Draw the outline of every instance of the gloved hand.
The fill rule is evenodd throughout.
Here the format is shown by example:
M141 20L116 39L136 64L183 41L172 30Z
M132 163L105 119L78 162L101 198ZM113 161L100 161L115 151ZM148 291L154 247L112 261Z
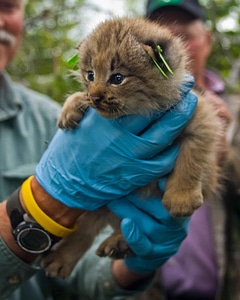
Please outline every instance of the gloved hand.
M124 237L127 243L134 253L136 255L125 259L125 263L130 270L136 273L142 274L149 273L157 269L172 256L177 252L181 243L187 235L188 225L190 218L173 218L162 204L161 199L156 197L145 199L143 200L137 193L133 193L123 198L112 201L108 204L108 207L111 211L122 219L121 224L121 229Z
M65 131L59 130L48 147L36 169L36 176L39 183L51 196L65 204L66 206L89 210L93 210L105 205L111 200L116 199L128 194L137 188L165 175L172 171L177 156L180 148L172 143L186 125L193 115L197 102L197 97L189 92L193 85L193 80L191 76L182 89L183 98L177 106L165 113L159 119L159 113L148 118L137 115L126 116L115 120L106 119L98 115L95 110L89 109L77 128L71 131Z

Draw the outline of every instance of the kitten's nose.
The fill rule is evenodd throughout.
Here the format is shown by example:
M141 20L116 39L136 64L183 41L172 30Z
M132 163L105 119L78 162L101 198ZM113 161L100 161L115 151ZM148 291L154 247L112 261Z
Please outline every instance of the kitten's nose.
M102 101L103 100L103 96L99 95L90 95L92 101L95 105L99 105Z

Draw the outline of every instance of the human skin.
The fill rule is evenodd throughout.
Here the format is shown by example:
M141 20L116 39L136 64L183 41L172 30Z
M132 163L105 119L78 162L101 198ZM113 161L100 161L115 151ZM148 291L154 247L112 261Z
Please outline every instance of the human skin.
M176 35L181 35L185 41L190 60L189 68L194 77L196 83L198 87L205 89L206 88L206 84L204 80L204 70L206 66L206 61L210 53L211 49L211 35L209 31L205 27L201 20L197 19L189 23L179 22L177 26L172 24L171 29Z
M13 41L11 44L8 40L3 39L3 35L0 34L0 73L3 71L15 55L18 49L21 42L22 37L23 25L23 0L0 0L0 30L10 35Z

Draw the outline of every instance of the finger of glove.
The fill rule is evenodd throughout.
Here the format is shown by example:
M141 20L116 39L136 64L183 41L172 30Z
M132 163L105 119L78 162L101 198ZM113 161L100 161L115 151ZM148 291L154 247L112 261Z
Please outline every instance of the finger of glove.
M175 163L179 153L179 145L173 145L167 149L159 155L155 157L150 160L143 160L129 161L126 165L124 164L114 172L112 174L112 178L118 179L118 183L117 181L116 184L121 185L124 189L124 185L128 189L128 193L126 191L125 195L129 193L138 188L146 185L153 181L169 174L174 169ZM131 190L127 187L130 185L133 186ZM125 173L125 176L122 175Z
M177 234L174 236L168 236L167 243L151 243L149 240L138 243L138 239L131 241L131 239L128 240L129 245L133 251L137 255L134 257L130 257L125 259L125 263L129 269L137 273L141 273L148 272L152 271L156 269L160 266L172 256L176 254L180 246L186 235L182 234ZM138 235L144 235L139 230ZM140 248L140 247L145 248L146 246L146 250ZM124 227L122 229L124 232ZM151 246L147 245L150 244Z
M91 152L92 158L99 157L99 161L101 161L102 156L111 157L113 153L117 158L122 157L137 159L150 159L160 152L154 149L154 145L155 141L140 137L138 134L150 125L154 121L162 116L163 112L157 112L148 116L140 115L129 115L116 119L106 119L97 114L95 110L90 108L77 129L78 141L75 146L81 146L80 140L84 142L83 154L85 154L85 148L87 153ZM164 145L161 149L165 149ZM98 151L92 151L96 149Z
M169 176L163 176L158 182L158 186L160 190L160 191L165 192L166 185L168 177Z
M138 228L133 220L126 218L121 221L121 229L124 237L128 245L136 255L143 256L144 256L152 252L152 244L148 239Z
M124 262L128 268L129 269L134 272L141 274L142 273L147 273L153 271L157 269L163 264L171 257L176 254L180 246L182 240L180 240L173 248L172 245L165 247L159 246L161 247L154 252L156 253L151 253L148 255L142 256L138 256L130 257L125 259Z
M189 74L185 74L184 77L184 81L182 85L181 90L183 96L190 92L190 91L194 86L195 83L194 78L193 76Z
M165 113L160 111L153 114L147 116L141 115L130 115L119 118L117 121L119 125L124 127L130 132L135 134L139 134L140 132L144 131L147 126L154 121L161 118L163 115ZM184 77L184 82L181 88L182 95L183 97L193 88L194 84L194 78L190 74L186 74ZM191 110L191 108L188 109Z
M158 221L149 214L146 214L148 213L142 211L138 208L126 198L122 198L122 199L112 201L107 205L110 210L121 219L130 219L137 223L139 228L143 231L143 229L147 232L154 232L154 230L156 230L158 225Z
M182 218L178 218L172 217L168 211L162 203L161 198L157 197L150 197L144 200L138 192L134 192L123 198L116 200L112 201L108 205L109 209L115 214L122 219L125 218L129 218L135 220L141 220L145 220L150 229L151 228L150 224L156 222L166 226L171 229L178 230L178 229L182 230L182 227L186 232L188 229L188 224L190 220L190 217Z
M190 220L190 217L181 217L183 218L178 217L178 218L171 216L169 212L165 207L162 202L160 198L156 197L153 197L142 200L137 194L138 193L131 193L131 194L127 196L128 202L129 201L142 211L143 211L152 216L163 224L170 228L175 228L177 231L179 227L184 229L187 230L188 228L188 224Z
M49 146L53 145L55 153L57 150L55 145L59 139L61 147L58 151L62 151L66 154L70 151L83 163L88 164L92 161L101 162L106 157L107 159L124 160L125 158L134 159L150 159L160 152L160 151L154 149L154 141L142 138L134 134L119 123L119 119L114 120L106 119L98 115L94 109L90 108L74 131L67 131L56 139ZM150 117L138 116L126 116L126 118L119 118L122 119L126 119L130 120L129 123L139 123L143 129L144 128L149 125L152 121ZM161 149L165 149L165 146L162 146ZM81 156L76 154L81 152ZM164 140L166 146L168 143Z
M182 131L190 120L194 114L197 106L197 96L190 93L185 96L185 98L179 102L176 106L172 108L162 117L146 129L148 130L141 134L141 138L148 140L150 146L150 141L152 141L152 148L154 144L155 146L154 151L149 149L153 155L154 152L157 154L173 142L176 138ZM146 155L147 149L144 149Z
M160 256L164 257L175 254L177 251L182 240L185 238L186 234L182 233L177 233L175 231L173 235L168 235L165 243L159 242L154 239L154 241L151 241L152 236L149 237L149 240L147 237L139 228L135 222L131 219L126 218L122 220L121 225L121 229L124 237L127 243L134 253L138 256L147 257L145 256L158 257Z
M138 135L143 131L153 122L160 118L164 115L164 112L158 111L157 112L150 114L146 116L137 114L138 115L129 115L123 116L117 119L114 122L120 126L120 127L125 129L131 133L135 135Z
M179 151L178 146L172 146L160 155L151 160L146 160L142 161L128 158L121 158L121 155L115 157L109 154L107 148L100 159L94 156L94 153L86 151L83 144L82 151L76 152L75 146L77 139L77 135L74 131L67 133L59 130L38 164L36 170L36 174L38 181L45 190L53 197L70 207L92 210L107 204L110 200L115 199L127 194L140 187L145 185L158 178L171 172L174 167L174 164ZM66 144L66 140L70 143Z
M108 204L108 208L116 215L121 219L130 219L135 222L141 232L146 235L149 239L155 243L165 244L170 240L176 236L181 235L186 235L187 229L184 222L182 226L182 223L175 222L174 218L167 213L169 217L167 223L164 219L167 211L162 205L154 205L154 201L158 199L159 203L161 201L157 198L153 198L147 199L148 205L146 211L136 206L126 198L121 199L112 201ZM159 209L157 212L157 219L156 216L156 211L152 210L151 207L152 203L155 208ZM161 220L162 215L164 222L164 225ZM125 224L123 222L122 227L122 231Z
M148 160L152 158L157 155L170 145L172 144L173 140L171 133L171 128L170 124L168 129L165 125L165 131L169 131L169 136L167 133L163 139L161 136L161 130L157 132L158 127L152 135L138 136L131 133L116 120L116 122L112 123L116 131L122 132L118 135L118 139L112 140L111 146L110 150L128 157L132 158ZM108 132L111 132L111 129L108 129ZM151 126L147 128L151 128L152 124ZM160 118L158 122L160 122ZM158 125L161 126L161 124Z
M139 158L143 159L150 158L156 155L168 146L171 145L176 138L182 131L192 117L195 111L197 104L197 98L195 94L188 93L178 104L163 115L159 119L145 127L145 130L142 131L139 137L135 136L129 139L128 143L129 149L135 149L131 151ZM115 126L121 127L118 129L124 131L124 122L120 123L115 122ZM133 116L129 116L129 118L133 118ZM133 143L132 144L131 139L133 139ZM147 122L143 123L147 125Z

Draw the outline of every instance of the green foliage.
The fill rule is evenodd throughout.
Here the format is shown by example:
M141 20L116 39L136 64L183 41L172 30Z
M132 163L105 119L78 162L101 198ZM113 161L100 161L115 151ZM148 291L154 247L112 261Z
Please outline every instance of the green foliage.
M227 82L229 89L239 91L240 87L240 57L239 53L240 41L240 0L214 0L210 1L206 1L206 13L209 25L213 33L213 43L212 52L208 62L208 66L219 71L221 77Z
M110 14L110 6L102 9L88 1L80 0L36 0L27 2L25 10L25 28L22 46L17 56L8 68L9 72L15 80L19 81L33 89L37 90L50 96L57 101L61 103L65 100L66 94L82 89L81 84L71 75L71 71L66 62L76 51L75 48L80 41L85 35L85 31L90 24L94 21L98 13L105 11L106 14ZM212 69L216 69L226 81L231 89L240 89L240 58L239 54L240 38L239 32L240 22L240 0L200 0L206 7L207 19L207 23L213 32L214 37L212 54L207 65ZM143 15L146 1L132 0L122 0L126 5L126 13L133 15ZM234 26L229 27L229 23L233 22Z
M77 90L81 89L80 83L71 75L71 71L67 66L66 60L75 52L76 45L76 41L72 40L69 33L79 22L79 10L82 5L83 0L68 1L70 0L47 0L49 1L34 0L27 3L25 9L25 25L22 46L17 56L11 64L8 70L12 75L12 77L33 89L37 90L52 97L52 98L61 103L65 100L66 93L70 93Z

